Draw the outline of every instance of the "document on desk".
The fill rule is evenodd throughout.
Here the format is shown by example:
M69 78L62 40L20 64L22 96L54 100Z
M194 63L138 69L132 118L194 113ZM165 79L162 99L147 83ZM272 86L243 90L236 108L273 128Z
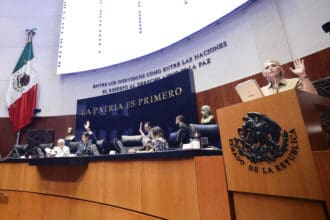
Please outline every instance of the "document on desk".
M252 79L245 81L236 85L235 88L236 91L240 97L243 103L249 101L263 97L263 94L258 84L255 79Z

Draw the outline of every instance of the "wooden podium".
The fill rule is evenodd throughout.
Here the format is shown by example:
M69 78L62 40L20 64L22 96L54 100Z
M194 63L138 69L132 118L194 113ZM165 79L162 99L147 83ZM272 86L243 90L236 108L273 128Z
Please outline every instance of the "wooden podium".
M320 118L320 109L330 109L330 100L319 96L300 91L292 90L248 102L225 107L217 110L222 143L228 189L232 193L235 215L236 219L327 219L330 208L330 154L325 133Z

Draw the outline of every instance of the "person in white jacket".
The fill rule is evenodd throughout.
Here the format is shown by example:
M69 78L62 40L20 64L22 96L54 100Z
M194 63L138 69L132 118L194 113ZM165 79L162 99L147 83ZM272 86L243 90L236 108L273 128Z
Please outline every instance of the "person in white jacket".
M57 142L57 147L56 145L53 149L54 154L55 152L55 157L65 157L70 156L70 148L67 146L65 146L65 140L63 139L58 139Z

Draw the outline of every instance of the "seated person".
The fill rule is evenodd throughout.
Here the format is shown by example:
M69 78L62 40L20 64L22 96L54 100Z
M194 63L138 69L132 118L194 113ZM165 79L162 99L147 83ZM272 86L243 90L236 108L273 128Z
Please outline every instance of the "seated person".
M66 142L70 142L75 141L75 134L74 136L72 127L68 127L67 130L67 134L64 139Z
M216 124L215 119L213 115L211 107L208 105L203 105L201 108L201 113L202 117L200 121L201 124Z
M81 138L81 143L80 141L79 147L76 154L78 156L95 156L100 155L100 154L96 145L91 143L90 137L88 133L89 132L84 132Z
M96 144L97 140L97 139L93 131L91 130L90 125L90 121L88 120L84 123L84 127L89 136L90 140L93 144Z
M145 121L147 122L144 122L144 125L141 121L140 123L139 132L141 134L142 138L142 143L143 147L146 147L148 142L151 140L151 129L152 127L150 122L149 121ZM143 131L142 126L142 124L144 129Z
M317 92L312 83L309 79L305 71L305 67L303 59L298 59L294 61L294 68L290 67L291 71L299 77L297 78L293 78L289 79L284 77L284 71L281 65L276 61L272 60L268 60L264 63L264 67L263 74L266 78L269 84L261 88L261 90L264 96L275 94L292 89L298 89L312 93L317 95Z
M175 120L176 125L179 127L177 139L177 142L180 144L181 148L183 144L186 144L190 142L191 132L190 127L186 124L184 120L185 120L183 115L178 115Z
M150 138L147 144L146 142L146 147L147 151L151 152L155 151L156 152L160 151L164 151L168 149L168 144L165 138L164 134L162 130L159 126L155 126L150 130L151 136L151 140ZM139 152L134 149L129 149L128 153L132 153Z
M70 148L67 146L65 146L65 140L63 139L58 139L57 142L57 146L54 147L53 150L55 154L55 157L66 157L70 155Z
M150 149L149 151L166 151L168 148L168 144L165 138L164 134L162 130L159 126L156 126L151 129L151 141L149 141L147 145L148 145Z

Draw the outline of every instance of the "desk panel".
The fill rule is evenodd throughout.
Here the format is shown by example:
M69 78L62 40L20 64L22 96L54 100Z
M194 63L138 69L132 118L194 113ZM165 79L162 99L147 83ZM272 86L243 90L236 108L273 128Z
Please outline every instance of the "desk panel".
M121 215L126 212L135 213L132 218L116 218L120 219L193 219L218 219L219 213L225 212L225 219L230 219L229 201L224 203L228 204L223 207L216 202L221 198L228 199L222 156L215 155L213 156L198 156L178 158L158 159L109 160L105 161L99 160L91 161L86 165L77 165L73 166L61 165L30 166L26 161L21 163L17 162L0 163L0 189L7 194L10 202L0 206L0 213L19 204L29 203L17 209L12 215L30 210L35 210L32 219L45 219L45 209L49 213L53 213L55 220L57 215L53 209L53 204L60 206L66 203L65 207L70 207L70 216L64 217L60 215L60 219L85 219L79 217L89 216L93 219L102 219L106 216L112 216L116 211ZM206 187L208 182L211 187ZM222 184L218 184L219 179ZM206 202L210 204L200 204Z

